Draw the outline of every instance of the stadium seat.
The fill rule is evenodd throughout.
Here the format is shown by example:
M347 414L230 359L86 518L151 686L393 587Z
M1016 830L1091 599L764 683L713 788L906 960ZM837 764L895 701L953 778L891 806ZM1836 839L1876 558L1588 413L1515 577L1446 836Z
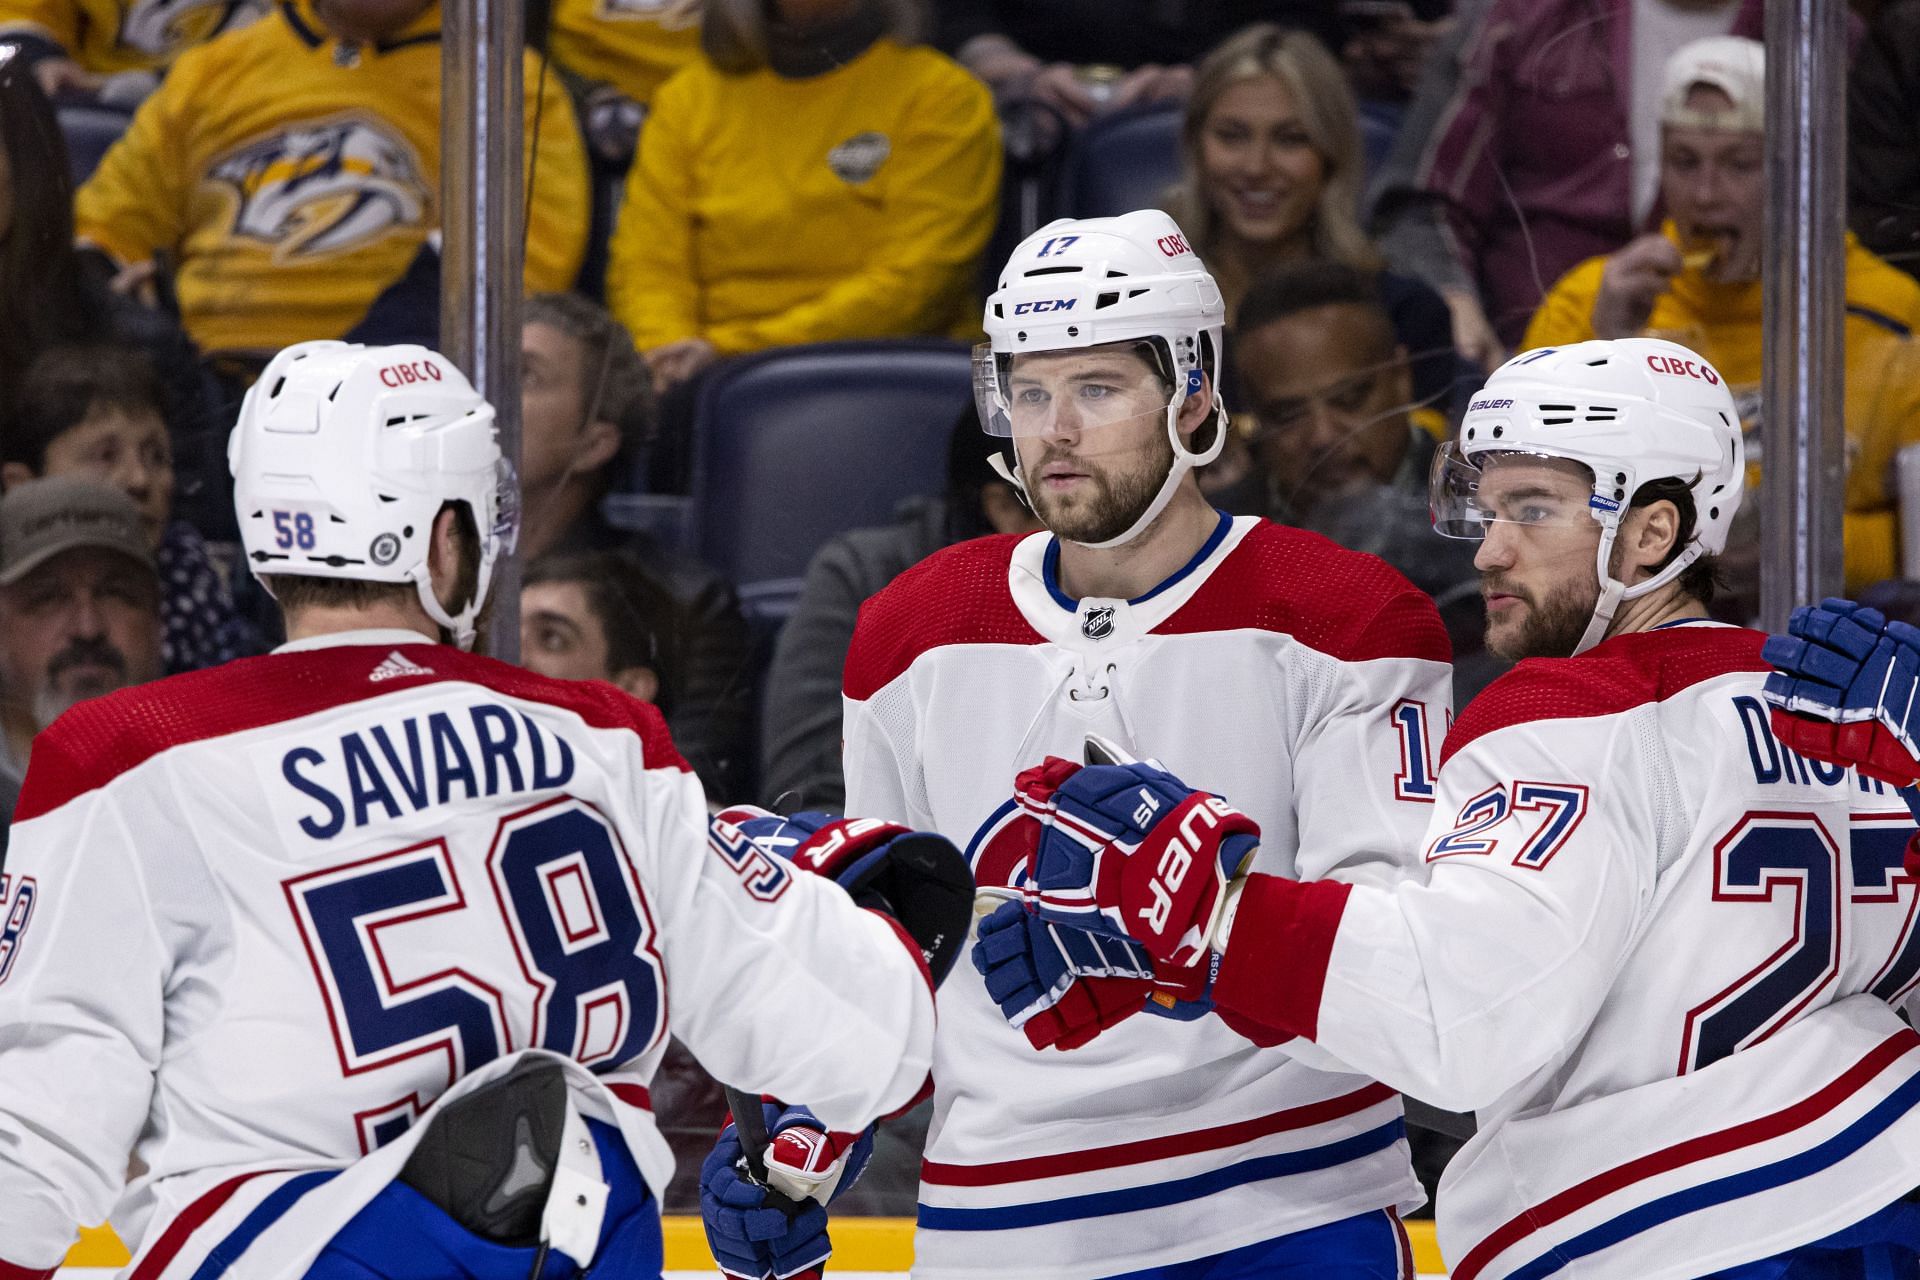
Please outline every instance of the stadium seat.
M106 152L124 133L132 118L129 114L115 108L89 104L70 104L57 107L57 119L66 144L70 174L76 187L89 178Z
M1163 207L1167 191L1181 176L1180 136L1184 109L1178 104L1148 104L1095 119L1074 139L1063 167L1061 181L1060 214L1077 218L1114 216L1138 209Z
M889 522L902 499L943 490L951 426L971 400L970 352L966 346L937 339L831 343L778 349L742 359L719 371L702 390L695 416L691 517L692 549L739 585L744 609L755 618L779 622L789 613L808 562L823 542L846 529Z

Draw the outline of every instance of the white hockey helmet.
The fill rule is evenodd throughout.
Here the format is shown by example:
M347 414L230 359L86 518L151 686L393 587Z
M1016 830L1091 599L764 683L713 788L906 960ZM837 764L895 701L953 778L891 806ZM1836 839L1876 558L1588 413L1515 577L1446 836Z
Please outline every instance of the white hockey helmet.
M1686 347L1656 338L1595 340L1522 353L1498 368L1471 401L1456 438L1439 449L1430 476L1430 507L1435 530L1448 537L1480 539L1497 517L1477 502L1479 480L1489 462L1506 455L1528 455L1577 461L1591 471L1593 488L1585 513L1602 528L1596 562L1601 589L1593 617L1575 652L1583 652L1603 639L1621 601L1646 595L1676 578L1700 556L1722 552L1744 488L1744 447L1738 413L1723 378L1703 357ZM1691 535L1676 557L1651 578L1630 587L1611 577L1610 560L1621 517L1641 484L1668 478L1684 481L1693 499L1696 517Z
M518 524L518 485L497 444L493 408L446 357L420 345L366 346L335 341L310 341L288 347L275 356L245 398L227 450L243 547L255 577L280 574L414 584L426 612L468 648L498 558L512 551ZM427 553L434 519L447 502L466 504L480 537L478 591L456 614L434 596Z
M1131 541L1162 512L1187 471L1216 459L1225 442L1228 418L1219 391L1226 309L1219 288L1171 217L1159 210L1143 210L1108 218L1056 220L1029 236L1015 248L985 309L984 327L990 341L975 348L974 393L984 431L998 437L1040 434L1050 423L1017 421L1007 390L1014 356L1021 353L1061 351L1127 341L1144 341L1156 352L1162 375L1174 385L1163 416L1175 460L1154 500L1127 531L1094 547L1112 547ZM1200 452L1189 449L1176 427L1182 402L1200 389L1203 373L1212 386L1214 405L1212 438ZM992 465L1026 497L1016 457L1013 467L997 454Z

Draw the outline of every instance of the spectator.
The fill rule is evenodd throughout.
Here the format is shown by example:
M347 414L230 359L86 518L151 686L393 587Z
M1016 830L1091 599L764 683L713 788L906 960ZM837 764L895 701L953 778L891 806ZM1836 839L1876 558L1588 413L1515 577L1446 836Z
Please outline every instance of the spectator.
M1377 275L1383 262L1357 221L1363 164L1354 99L1335 61L1313 36L1264 23L1240 32L1209 55L1200 67L1183 129L1185 173L1171 210L1221 287L1231 323L1252 279L1276 264L1309 261L1337 263ZM1378 279L1399 343L1411 354L1415 397L1431 409L1426 425L1443 434L1445 405L1457 364L1446 305L1430 287L1412 278L1386 273Z
M1194 64L1233 33L1254 22L1269 21L1312 33L1328 48L1348 51L1371 67L1394 64L1399 74L1409 74L1449 7L1447 0L1412 0L1401 13L1364 17L1336 0L938 0L937 42L988 83L1003 106L1033 100L1059 114L1065 124L1078 128L1094 115L1137 103L1183 98L1195 82Z
M625 165L653 94L668 78L699 57L700 0L553 0L547 47L555 64L573 78L587 136L601 159Z
M1324 534L1346 547L1380 556L1433 598L1448 629L1455 656L1455 704L1462 705L1497 673L1498 664L1484 652L1484 613L1473 544L1444 539L1434 534L1429 518L1427 477L1439 442L1413 422L1412 376L1406 348L1397 338L1375 275L1341 263L1307 262L1279 269L1256 282L1244 300L1234 346L1245 403L1256 421L1252 450L1268 486L1270 518Z
M35 735L75 703L159 676L159 588L149 541L133 501L115 490L80 479L52 477L11 488L0 501L0 801L10 813L26 771Z
M184 54L77 196L76 220L81 241L107 252L122 268L116 287L131 290L151 281L156 255L169 257L184 326L205 352L256 367L272 352L295 341L343 336L385 288L401 277L438 221L440 110L439 10L434 0L287 0L274 16ZM530 53L525 58L528 169L533 176L525 274L530 288L568 288L580 269L588 220L585 155L565 92Z
M840 755L842 732L842 672L860 606L903 571L944 546L993 533L1029 533L1042 527L1013 490L988 464L997 442L985 435L971 405L951 429L945 497L909 500L892 525L851 530L822 545L809 564L795 611L781 631L767 678L761 742L762 776L760 791L770 807L837 811L845 801Z
M1667 66L1660 190L1669 218L1659 232L1637 238L1610 255L1582 262L1557 283L1525 332L1528 348L1645 333L1672 339L1701 352L1728 381L1745 418L1751 456L1757 456L1763 320L1761 271L1764 229L1764 56L1757 42L1719 36L1676 51ZM1889 473L1898 448L1920 437L1920 370L1909 334L1920 324L1920 285L1863 248L1850 233L1846 245L1846 420L1849 439L1845 577L1848 591L1897 575L1897 500ZM1757 581L1755 518L1738 523L1721 565L1734 592L1731 609L1749 608Z
M530 562L548 554L626 550L673 603L673 632L666 647L675 655L673 723L676 744L698 773L711 799L734 799L750 754L749 641L734 589L704 564L609 524L600 508L621 462L651 433L653 417L647 372L625 330L599 307L575 295L541 295L527 300L522 331L522 527L518 551Z
M638 700L659 703L672 728L673 668L661 639L673 637L673 603L640 565L623 551L550 555L534 562L527 570L520 596L521 662L527 668L554 679L598 679L617 686Z
M122 490L135 502L162 583L163 657L167 674L199 669L265 650L263 638L235 607L225 577L216 569L202 535L188 522L173 517L175 478L170 439L161 415L161 388L154 370L141 353L108 347L61 347L48 351L29 369L16 414L16 427L0 446L0 480L9 491L40 476L73 476Z
M1470 358L1491 369L1518 340L1549 283L1582 259L1625 243L1645 222L1653 206L1662 68L1666 54L1696 38L1730 33L1759 38L1764 0L1480 0L1463 8L1456 52L1448 52L1423 82L1379 184L1375 225L1389 261L1439 287L1452 309L1456 346Z
M106 290L104 273L89 272L73 246L72 193L65 147L54 112L17 54L0 44L0 441L18 431L12 420L28 366L50 346L80 343L107 343L144 352L163 378L164 413L176 450L187 462L184 502L196 520L217 513L202 526L224 530L231 525L231 504L224 501L224 434L215 429L208 384L193 347L173 319ZM223 483L210 485L205 478L218 475Z
M974 265L993 228L1000 163L998 132L987 91L944 56L917 44L918 0L861 0L835 8L815 0L709 0L702 25L703 58L656 94L611 248L608 293L614 311L632 332L662 389L694 376L717 358L784 344L916 334L970 335L978 331Z
M1920 0L1896 0L1882 8L1861 48L1849 82L1848 171L1850 222L1864 245L1910 274L1920 277Z
M261 0L0 0L0 39L18 43L40 86L48 96L99 95L124 104L136 101L152 89L160 72L184 50L257 20L269 7Z

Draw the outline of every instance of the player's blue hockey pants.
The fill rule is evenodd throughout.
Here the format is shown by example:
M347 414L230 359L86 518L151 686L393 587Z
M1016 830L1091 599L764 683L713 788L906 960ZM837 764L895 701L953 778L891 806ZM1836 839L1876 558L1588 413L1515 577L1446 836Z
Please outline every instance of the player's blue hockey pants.
M378 1194L335 1237L307 1271L305 1280L530 1280L536 1249L503 1247L471 1234L409 1185L395 1181ZM618 1130L600 1121L588 1120L610 1192L598 1255L592 1265L593 1280L659 1280L664 1264L659 1212ZM549 1255L538 1280L570 1280L584 1269L557 1252Z
M1861 1222L1809 1245L1773 1257L1717 1272L1702 1280L1920 1280L1920 1203L1903 1199Z
M1179 1264L1124 1273L1110 1280L1373 1280L1407 1280L1413 1273L1404 1229L1391 1211L1378 1210L1220 1254Z

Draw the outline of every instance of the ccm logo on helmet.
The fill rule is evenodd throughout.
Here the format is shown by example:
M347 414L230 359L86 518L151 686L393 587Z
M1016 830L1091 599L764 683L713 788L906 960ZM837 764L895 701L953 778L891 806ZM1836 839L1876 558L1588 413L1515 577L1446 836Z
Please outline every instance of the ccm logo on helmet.
M1182 235L1176 234L1162 237L1157 240L1157 246L1164 256L1174 257L1193 252Z
M1655 354L1646 357L1648 365L1656 371L1674 376L1686 376L1718 386L1721 379L1711 367L1706 363Z
M384 367L379 370L378 376L383 385L393 388L426 381L439 382L445 377L436 364L426 361L412 361Z
M1072 310L1077 302L1076 298L1044 300L1015 304L1014 315L1020 315Z

